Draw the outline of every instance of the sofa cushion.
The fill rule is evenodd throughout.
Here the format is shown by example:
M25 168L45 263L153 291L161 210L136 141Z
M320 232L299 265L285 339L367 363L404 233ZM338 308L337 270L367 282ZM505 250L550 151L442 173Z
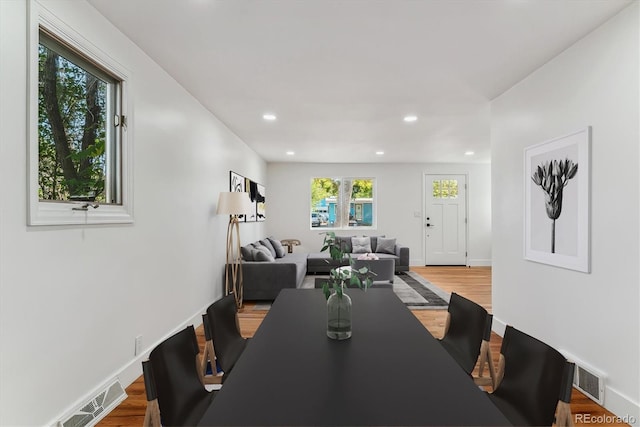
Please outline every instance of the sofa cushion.
M260 247L256 247L252 252L253 257L255 261L267 261L272 262L276 259L272 256L270 251L264 246L260 245Z
M333 268L348 265L348 260L345 256L342 260L335 260L331 259L327 251L323 252L307 254L307 271L311 273L327 273Z
M253 261L254 259L252 252L255 249L253 245L248 245L246 246L242 246L241 249L241 256L243 260L248 261Z
M375 252L380 253L395 254L396 238L389 238L377 237L377 244Z
M268 237L268 239L271 243L276 252L275 257L278 258L284 258L287 253L283 246L281 242L273 237Z
M352 253L356 254L359 253L368 253L372 252L371 245L371 241L370 237L351 237L352 249Z
M287 253L283 258L277 258L272 262L242 262L244 297L247 300L274 300L282 289L287 288L300 288L303 284L307 269L307 253Z
M276 251L271 242L268 238L266 239L260 240L260 243L268 249L273 257L275 258L277 255L276 256Z
M335 244L339 247L341 248L344 253L351 253L352 251L352 240L351 242L352 237L350 236L336 236L335 239Z
M377 240L380 238L384 238L387 236L383 235L379 235L381 236L370 236L372 252L377 252ZM366 237L368 236L364 236L362 237Z

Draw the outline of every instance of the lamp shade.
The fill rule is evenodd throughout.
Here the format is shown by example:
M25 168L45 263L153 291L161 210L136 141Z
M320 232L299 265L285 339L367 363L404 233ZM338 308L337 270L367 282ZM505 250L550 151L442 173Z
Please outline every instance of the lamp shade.
M217 214L226 215L245 215L250 214L253 208L247 192L220 192L217 207Z

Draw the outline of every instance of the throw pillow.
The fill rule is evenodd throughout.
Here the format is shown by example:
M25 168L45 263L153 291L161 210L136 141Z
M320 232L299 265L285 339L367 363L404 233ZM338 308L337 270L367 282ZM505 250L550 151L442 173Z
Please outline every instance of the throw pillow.
M274 248L276 253L275 256L277 258L283 258L286 254L287 253L280 241L276 239L273 237L269 237L268 239L271 243Z
M252 252L255 248L251 245L249 245L241 247L241 256L243 260L248 261L252 261L254 260Z
M377 245L376 252L379 253L395 254L396 240L395 238L387 238L379 237L377 240Z
M273 257L276 257L276 251L271 242L270 239L266 238L268 239L260 240L260 243L268 249Z
M261 248L255 248L252 252L255 261L269 261L271 262L276 260L274 258L266 247L262 246Z
M352 253L367 253L372 252L371 247L371 239L368 237L351 237L352 249Z
M377 249L377 239L380 238L384 238L385 236L386 235L382 235L380 236L371 236L370 235L372 252L378 252ZM366 237L368 236L364 236L362 237Z
M335 239L335 244L339 247L341 248L344 253L352 253L353 251L352 244L352 240L351 242L352 237L336 236Z
M268 250L260 241L256 241L252 243L247 246L254 248L252 249L264 250L268 251Z

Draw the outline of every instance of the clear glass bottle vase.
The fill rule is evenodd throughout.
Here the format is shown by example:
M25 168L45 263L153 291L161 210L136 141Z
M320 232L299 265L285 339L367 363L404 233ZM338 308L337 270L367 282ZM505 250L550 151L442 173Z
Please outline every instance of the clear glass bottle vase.
M334 291L329 297L327 301L327 337L338 340L342 340L350 338L352 334L351 319L351 314L352 302L350 297L344 292L344 287L340 291Z

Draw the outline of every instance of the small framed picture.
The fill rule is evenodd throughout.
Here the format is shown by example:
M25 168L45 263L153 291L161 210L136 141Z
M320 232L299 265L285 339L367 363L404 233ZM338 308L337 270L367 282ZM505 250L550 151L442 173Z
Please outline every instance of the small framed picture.
M246 192L245 183L245 177L234 172L230 170L230 192ZM238 215L238 219L241 223L246 221L245 215Z

